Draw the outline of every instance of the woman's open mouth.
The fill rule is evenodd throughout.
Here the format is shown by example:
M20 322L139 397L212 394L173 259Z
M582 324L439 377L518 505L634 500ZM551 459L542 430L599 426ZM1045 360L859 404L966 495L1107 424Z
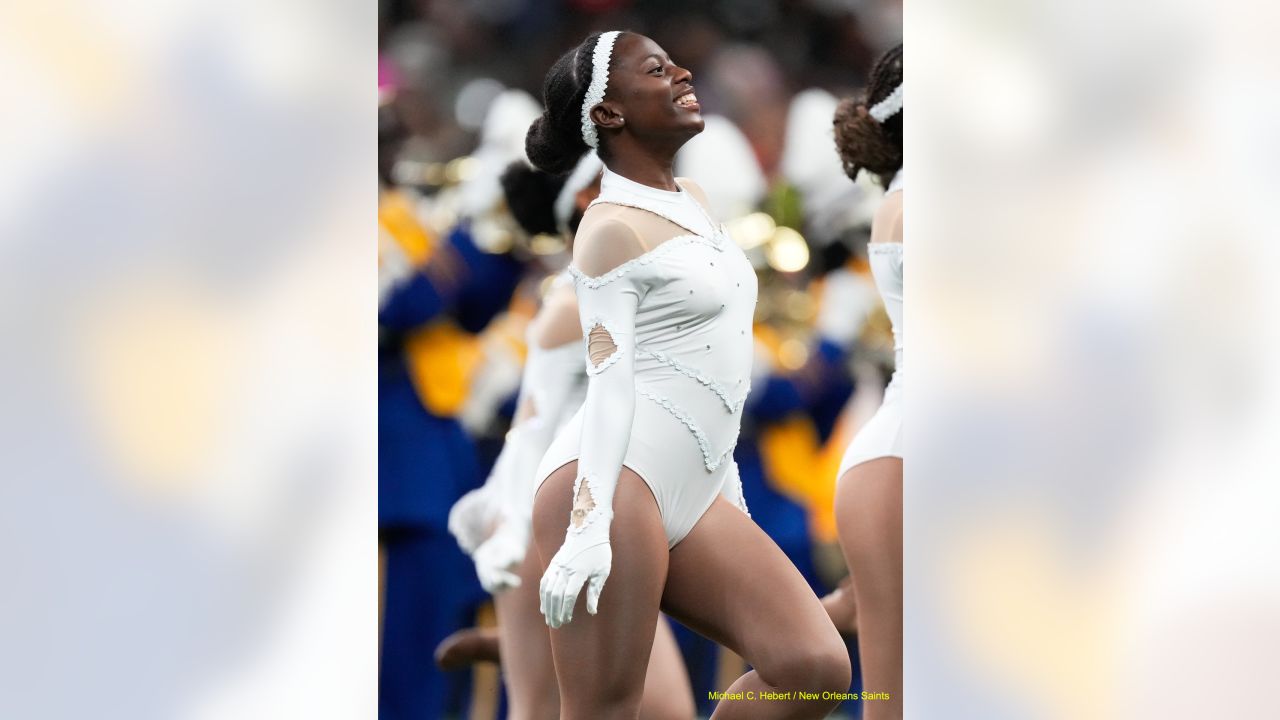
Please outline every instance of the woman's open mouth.
M700 106L698 103L696 95L692 92L688 92L678 97L674 100L674 104L684 109L699 110Z

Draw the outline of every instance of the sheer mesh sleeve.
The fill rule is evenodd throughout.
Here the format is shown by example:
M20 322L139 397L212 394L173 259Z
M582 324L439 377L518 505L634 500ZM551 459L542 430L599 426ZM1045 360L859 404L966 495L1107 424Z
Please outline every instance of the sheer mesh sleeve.
M643 254L646 250L634 223L622 219L609 209L601 207L602 212L593 213L584 219L576 238L573 253L573 263L580 274L593 277L604 276Z

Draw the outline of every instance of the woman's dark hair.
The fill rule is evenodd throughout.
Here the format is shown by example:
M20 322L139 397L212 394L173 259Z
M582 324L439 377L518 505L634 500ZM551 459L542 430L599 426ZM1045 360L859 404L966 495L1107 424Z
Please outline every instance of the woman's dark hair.
M861 98L847 98L839 104L834 117L834 128L837 149L847 175L852 179L856 179L858 172L863 169L877 175L883 185L887 186L902 166L903 154L902 147L903 109L879 123L871 116L868 109L887 97L903 82L903 47L900 43L880 57L871 71L865 93Z
M577 47L560 57L547 73L543 88L544 113L530 126L526 136L526 155L538 169L553 175L563 175L571 171L589 147L582 138L581 115L582 104L591 80L593 55L600 33L593 33Z
M516 161L507 167L500 180L508 208L518 223L529 235L558 233L553 206L558 195L567 178L553 176L527 165L521 161Z

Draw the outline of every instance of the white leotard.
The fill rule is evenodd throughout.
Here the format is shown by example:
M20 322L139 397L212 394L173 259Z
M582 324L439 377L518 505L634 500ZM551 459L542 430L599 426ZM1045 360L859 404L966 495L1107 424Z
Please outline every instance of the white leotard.
M882 404L873 417L857 431L842 460L837 477L842 477L847 470L860 463L883 457L903 457L903 417L902 394L903 354L903 244L899 242L881 242L868 244L869 261L874 278L892 326L895 354L895 369L890 382L886 388ZM885 194L902 191L903 173L900 169Z
M636 233L644 252L595 277L574 269L583 333L588 343L592 328L604 327L617 350L604 359L586 359L590 385L585 403L553 441L537 471L538 484L559 467L579 459L578 476L611 505L613 485L624 464L646 481L658 504L670 548L684 538L720 493L746 512L732 452L737 441L743 405L749 391L753 347L752 324L757 294L756 275L747 257L686 189L672 193L639 184L605 169L599 197L588 210L577 243L602 219L641 228L656 215L684 230L669 239L646 232Z

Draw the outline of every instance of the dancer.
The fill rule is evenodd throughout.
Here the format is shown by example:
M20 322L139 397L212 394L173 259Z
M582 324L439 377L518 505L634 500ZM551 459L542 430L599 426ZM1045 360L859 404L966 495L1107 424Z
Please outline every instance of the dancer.
M451 504L481 478L474 446L459 420L478 364L478 334L508 303L520 277L522 264L514 255L481 252L466 221L460 222L443 238L423 226L416 217L413 195L394 184L390 173L408 133L391 104L379 108L379 247L378 506L383 598L379 700L380 718L441 718L450 712L450 678L432 668L431 648L468 618L484 597L480 586L466 577L469 563L446 532L446 513ZM459 577L460 581L441 585L438 577Z
M903 475L902 432L903 295L902 44L897 45L880 58L870 74L865 101L845 100L838 108L834 120L837 149L851 180L863 169L878 176L888 191L874 218L868 252L874 277L893 327L896 368L878 411L857 433L845 453L838 475L836 503L837 532L851 574L853 594L840 590L823 600L836 622L847 624L841 629L852 633L855 620L865 692L888 693L890 699L865 701L863 715L866 720L902 718L902 487Z
M474 561L482 586L493 595L498 622L497 634L511 720L553 720L561 715L548 631L538 610L537 584L543 570L535 552L527 552L533 503L533 478L538 463L557 430L581 404L585 388L584 354L572 279L566 271L555 277L529 327L527 359L515 419L491 475L483 487L464 496L450 513L450 529ZM565 230L571 239L602 166L597 158L587 156L566 182L516 162L501 176L509 209L529 235ZM692 691L673 633L665 621L657 624L640 711L641 720L691 720L695 713ZM476 630L461 631L441 645L437 656L486 654Z
M720 701L714 718L821 718L838 702L821 694L845 692L850 680L849 660L836 629L798 571L746 514L732 453L749 384L756 279L748 259L707 212L698 186L673 176L674 153L704 127L691 76L647 36L614 31L590 36L551 67L544 85L545 112L528 131L527 152L534 164L551 173L565 173L587 149L595 149L606 165L600 196L586 212L575 242L572 267L587 350L588 391L584 404L552 443L541 463L533 521L534 540L547 568L540 583L541 608L549 626L564 719L636 718L659 609L736 652L754 667L727 688L745 699ZM762 692L790 692L791 697L762 700ZM802 699L796 691L815 693L819 699Z

